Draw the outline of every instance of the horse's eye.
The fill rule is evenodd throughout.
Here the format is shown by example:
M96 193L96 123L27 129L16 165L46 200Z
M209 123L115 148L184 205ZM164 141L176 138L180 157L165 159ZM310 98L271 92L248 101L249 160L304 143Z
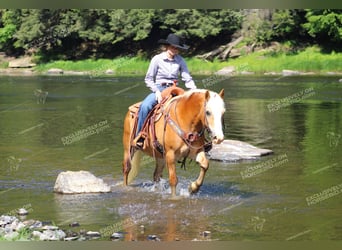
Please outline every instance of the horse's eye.
M209 116L211 115L211 112L210 111L206 111L206 115Z

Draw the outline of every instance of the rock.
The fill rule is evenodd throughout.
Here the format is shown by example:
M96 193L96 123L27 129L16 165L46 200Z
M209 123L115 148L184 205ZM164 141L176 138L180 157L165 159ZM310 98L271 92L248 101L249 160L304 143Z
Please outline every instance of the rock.
M46 230L42 232L37 231L33 231L32 234L33 237L36 238L37 238L42 241L57 241L62 240L65 238L66 234L61 230Z
M155 235L148 235L147 239L150 241L161 241L160 238L159 238Z
M314 75L317 73L313 72L300 72L300 75L306 76L310 75Z
M35 66L37 65L31 62L31 58L29 57L24 57L22 58L15 59L11 61L10 60L8 67L11 68L30 68Z
M26 226L25 225L25 224L17 219L16 220L12 222L13 223L7 225L6 227L13 231L18 231Z
M28 227L31 229L35 229L42 228L43 225L41 221L36 221Z
M23 216L28 214L28 211L24 208L20 208L17 213L18 215Z
M111 75L114 74L114 70L110 69L107 69L105 72L105 74Z
M61 69L56 68L52 68L48 70L47 73L48 74L55 75L59 75L64 73L65 72Z
M291 76L298 75L301 73L299 71L289 70L282 70L282 75L285 76Z
M26 227L29 227L35 223L36 221L32 219L24 221L23 222Z
M0 227L4 227L5 225L10 224L16 220L18 219L14 216L2 215L0 218Z
M68 237L64 238L64 241L74 241L78 239L80 237L76 236L74 237Z
M79 237L78 233L73 231L70 231L70 230L66 232L66 237Z
M256 72L247 71L243 71L239 74L244 75L254 75L255 73Z
M116 232L112 234L110 238L116 240L122 238L124 238L124 234L119 232Z
M68 225L71 227L78 227L81 225L77 222L73 222Z
M35 231L32 232L32 237L38 239L42 241L54 241L61 240L65 238L65 233L61 230L53 231L55 230L47 230L43 232Z
M43 234L41 232L37 231L33 231L32 233L32 237L38 239L40 239L40 236Z
M211 235L211 231L206 231L208 230L204 231L201 233L202 236L207 237Z
M271 71L273 72L265 72L264 75L272 75L270 76L276 75L280 75L280 73L275 72Z
M103 180L94 176L94 175L87 171L76 171L78 172L70 171L65 172L61 172L58 176L54 188L54 192L65 194L89 193L97 193L110 192L110 186L103 182Z
M339 82L342 83L342 77L340 80L339 78Z
M51 225L46 225L41 228L44 230L58 230L59 228L59 227Z
M98 232L94 231L88 231L86 234L87 237L94 238L98 238L102 235Z
M4 239L10 241L14 240L14 239L19 237L19 233L17 232L11 232L9 233L5 235L4 234Z
M247 160L256 159L262 156L271 154L274 152L271 150L258 148L247 143L236 140L225 140L220 144L213 144L213 148L207 153L209 158L213 160L233 162L243 160Z
M328 75L337 75L339 73L335 72L332 72L330 71L325 73Z
M225 67L216 72L217 75L231 75L234 71L235 73L235 67L233 66L228 66L226 67Z
M87 73L88 72L78 71L64 71L63 74L68 75L86 75Z

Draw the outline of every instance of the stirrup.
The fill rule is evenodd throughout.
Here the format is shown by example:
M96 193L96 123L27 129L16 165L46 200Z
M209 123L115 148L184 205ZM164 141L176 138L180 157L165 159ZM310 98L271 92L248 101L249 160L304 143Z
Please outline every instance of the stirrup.
M139 149L143 149L144 145L144 141L146 137L144 133L139 133L133 141L132 143L133 145L134 146Z

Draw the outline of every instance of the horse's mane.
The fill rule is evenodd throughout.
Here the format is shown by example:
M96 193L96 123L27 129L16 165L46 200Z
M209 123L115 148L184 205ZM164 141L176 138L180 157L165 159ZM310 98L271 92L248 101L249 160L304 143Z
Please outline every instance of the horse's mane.
M208 90L204 89L191 89L187 91L183 94L184 97L188 97L192 95L194 93L204 93Z
M217 96L217 93L213 91L211 91L207 89L193 89L186 91L184 94L179 96L180 97L189 98L192 94L197 93L206 93L204 92L209 91L211 97L214 97L216 93Z
M192 89L185 91L183 94L176 96L168 101L166 104L166 106L175 101L179 99L185 99L190 98L193 94L200 93L204 94L207 91L209 91L211 97L215 97L219 95L216 92L205 89Z

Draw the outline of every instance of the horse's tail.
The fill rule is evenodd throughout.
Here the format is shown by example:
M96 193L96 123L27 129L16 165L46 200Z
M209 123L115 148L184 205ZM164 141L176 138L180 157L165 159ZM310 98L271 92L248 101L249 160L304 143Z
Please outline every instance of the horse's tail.
M138 174L140 167L140 165L141 159L143 155L142 151L138 150L134 153L134 155L131 162L131 169L128 175L127 180L127 184L129 185L134 179Z

